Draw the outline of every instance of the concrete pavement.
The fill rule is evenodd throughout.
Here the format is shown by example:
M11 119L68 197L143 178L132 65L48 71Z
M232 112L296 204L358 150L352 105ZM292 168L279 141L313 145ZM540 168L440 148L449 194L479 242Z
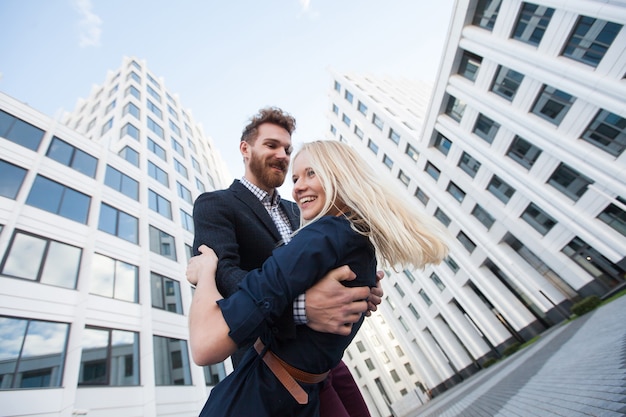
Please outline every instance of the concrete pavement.
M508 358L484 370L408 414L408 417L543 417L557 416L570 417L593 416L611 417L626 416L626 295L573 321L556 327L542 334L538 341Z

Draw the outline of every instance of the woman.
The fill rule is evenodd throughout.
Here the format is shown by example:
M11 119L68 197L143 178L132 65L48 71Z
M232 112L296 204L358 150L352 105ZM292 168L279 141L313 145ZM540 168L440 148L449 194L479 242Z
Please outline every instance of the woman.
M375 286L377 258L384 265L421 267L428 263L440 262L447 253L442 231L435 222L425 219L406 201L397 195L375 175L365 161L350 146L334 141L319 141L305 144L292 162L293 196L301 211L301 225L288 245L277 248L260 269L248 273L237 292L227 299L222 299L215 285L214 277L217 259L213 251L205 247L201 249L203 255L191 259L187 273L188 279L196 288L190 312L190 343L194 361L200 365L220 362L229 356L240 343L256 339L255 347L249 350L239 367L213 389L200 416L317 416L319 389L327 371L337 364L362 323L362 319L352 326L351 333L347 336L315 332L306 326L298 326L295 338L282 338L271 331L272 325L291 304L294 298L312 285L328 271L342 265L348 265L357 277L346 285Z

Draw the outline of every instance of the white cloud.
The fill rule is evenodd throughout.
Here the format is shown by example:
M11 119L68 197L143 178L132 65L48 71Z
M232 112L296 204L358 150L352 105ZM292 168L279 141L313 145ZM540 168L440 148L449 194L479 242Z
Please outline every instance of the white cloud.
M300 13L298 17L306 16L310 18L315 18L319 17L319 13L315 11L311 8L311 0L298 0L299 3L301 7L301 9Z
M75 5L82 18L81 19L78 24L79 30L79 46L81 47L100 46L101 29L102 21L92 10L92 5L91 0L75 0Z

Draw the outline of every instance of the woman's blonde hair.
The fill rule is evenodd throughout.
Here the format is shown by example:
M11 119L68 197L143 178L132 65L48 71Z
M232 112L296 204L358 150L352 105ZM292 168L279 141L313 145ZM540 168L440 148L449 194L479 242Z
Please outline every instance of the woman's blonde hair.
M448 233L433 219L425 216L400 195L396 188L385 182L357 152L346 144L336 141L315 141L304 144L294 159L303 152L308 152L310 163L326 194L325 206L320 214L308 221L301 220L301 227L322 217L334 206L338 207L347 206L344 211L351 223L354 230L369 237L376 250L379 262L394 269L398 266L420 268L429 263L439 263L447 254L447 246L444 240Z

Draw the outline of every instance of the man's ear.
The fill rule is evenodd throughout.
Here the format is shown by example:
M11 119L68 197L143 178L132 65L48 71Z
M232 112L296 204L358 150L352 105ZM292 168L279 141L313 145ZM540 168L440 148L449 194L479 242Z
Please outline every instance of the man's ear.
M240 141L240 153L241 153L244 160L248 158L250 150L249 149L250 146L248 142L244 141Z

